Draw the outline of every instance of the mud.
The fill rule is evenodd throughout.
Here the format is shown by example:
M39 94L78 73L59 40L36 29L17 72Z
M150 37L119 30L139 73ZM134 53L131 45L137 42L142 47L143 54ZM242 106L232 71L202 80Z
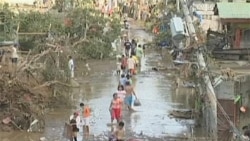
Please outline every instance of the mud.
M162 57L161 53L151 49L147 49L146 57L142 59L142 67L138 74L133 78L133 82L137 94L143 106L139 107L136 107L137 112L131 113L124 111L124 118L126 130L126 136L129 138L139 138L146 141L147 140L157 141L169 139L170 140L186 140L192 136L201 136L200 129L194 129L195 121L191 119L177 119L169 117L170 112L173 110L189 110L194 107L193 94L193 90L189 88L176 89L174 86L174 81L177 74L172 71L153 71L152 68L160 64L164 66L170 66L171 62L168 57ZM82 66L81 62L77 62L78 64L76 81L80 83L80 88L76 88L72 90L71 97L77 109L80 102L83 102L89 105L93 110L91 121L91 137L88 139L97 141L106 140L111 128L105 125L110 122L110 115L108 108L113 94L116 90L118 79L114 72L116 67L115 61L111 60L106 60L102 61L89 61L91 72L82 71ZM57 108L59 109L52 109L46 116L46 126L44 134L27 133L25 132L0 133L0 137L2 141L37 141L41 137L46 137L48 141L65 141L62 136L64 124L75 109ZM146 36L147 39L148 35L142 30L136 30L136 35L142 38ZM83 133L81 131L78 136L78 140L82 140Z

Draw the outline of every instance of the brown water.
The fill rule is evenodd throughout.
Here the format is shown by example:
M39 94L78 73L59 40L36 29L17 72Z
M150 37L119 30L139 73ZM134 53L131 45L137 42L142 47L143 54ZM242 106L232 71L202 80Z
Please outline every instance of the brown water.
M133 79L133 83L135 87L135 90L142 104L142 107L135 107L138 112L130 113L124 110L124 118L127 135L129 137L133 137L142 138L150 140L159 140L165 136L189 136L193 133L191 129L194 125L194 120L179 120L174 118L170 118L168 115L171 110L180 109L189 109L193 107L192 89L187 89L177 92L173 88L174 72L155 72L150 69L155 66L160 62L165 65L169 65L169 60L161 57L158 52L148 49L146 57L142 59L142 64L141 71ZM102 140L107 140L107 136L111 129L105 124L110 123L110 114L108 110L112 95L116 90L118 82L118 77L113 73L116 66L115 61L95 61L89 63L92 70L88 76L81 76L81 69L78 73L77 80L81 86L74 89L71 97L75 103L77 109L80 102L83 102L89 105L93 110L91 121L91 135L95 136L89 140L101 141ZM65 121L68 121L69 117L74 110L75 109L53 109L46 117L46 128L44 134L38 134L22 132L6 133L0 133L0 141L38 141L40 137L46 137L48 141L64 141L62 134ZM143 30L135 30L134 33L138 36L148 38ZM80 132L79 137L80 141L82 141L82 132ZM154 139L150 139L150 137L155 137Z

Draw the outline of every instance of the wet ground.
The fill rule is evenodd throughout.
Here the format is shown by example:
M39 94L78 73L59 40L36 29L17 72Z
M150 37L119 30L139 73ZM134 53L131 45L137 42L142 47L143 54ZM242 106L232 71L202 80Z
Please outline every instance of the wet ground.
M170 61L166 57L162 57L159 52L155 51L152 49L147 49L146 57L142 59L142 66L139 72L133 79L133 83L135 87L135 90L142 104L142 107L136 107L137 112L131 113L125 110L124 113L124 118L127 136L129 138L135 137L144 140L161 141L165 136L165 140L170 140L170 138L179 137L173 140L187 140L186 137L190 137L195 130L193 132L194 120L181 120L169 117L169 112L176 109L184 110L193 108L192 93L192 89L183 89L180 91L176 91L173 84L173 80L175 79L175 72L167 71L152 71L152 67L156 66L160 63L166 66L170 65ZM78 71L76 81L78 81L81 87L74 89L72 94L71 94L77 108L80 102L83 102L89 105L93 110L91 121L91 137L88 139L97 141L106 140L111 128L106 125L110 122L110 115L108 110L112 95L116 90L118 82L118 78L114 73L116 66L115 61L109 60L104 61L98 61L90 62L90 66L92 70L87 76L83 76L79 69ZM0 135L1 141L37 141L41 137L46 137L48 141L65 141L62 136L64 124L75 109L55 109L48 113L46 123L46 129L44 134L12 133L1 133ZM136 27L130 31L139 38L150 38L144 31ZM82 141L82 134L80 131L79 138Z

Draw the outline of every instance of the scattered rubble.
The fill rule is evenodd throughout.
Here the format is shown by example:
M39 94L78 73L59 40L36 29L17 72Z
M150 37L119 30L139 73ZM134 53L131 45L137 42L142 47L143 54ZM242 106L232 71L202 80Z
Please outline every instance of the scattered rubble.
M1 62L2 66L0 70L0 91L1 89L0 98L0 109L1 107L0 116L1 121L0 126L0 131L22 130L31 132L32 131L43 131L45 125L44 118L45 111L48 106L51 102L53 95L54 86L61 85L68 85L59 81L58 77L51 78L47 78L47 76L58 68L49 67L51 62L48 62L45 58L53 56L54 48L50 48L38 54L29 55L24 58L20 59L19 64L13 64L9 62ZM41 67L36 64L43 62ZM63 78L63 76L60 77Z
M194 112L192 110L184 111L174 110L170 112L169 116L176 118L187 119L193 119L194 117Z

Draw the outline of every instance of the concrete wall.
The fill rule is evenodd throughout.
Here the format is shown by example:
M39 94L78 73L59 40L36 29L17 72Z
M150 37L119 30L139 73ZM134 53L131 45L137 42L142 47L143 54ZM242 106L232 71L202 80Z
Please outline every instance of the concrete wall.
M220 84L216 87L215 88L215 92L217 96L218 100L219 99L234 100L234 83L235 85L234 81L222 81L221 84Z
M239 106L243 106L241 105L247 106L247 112L245 113L240 112L239 114L240 118L239 123L239 128L241 128L246 125L249 124L250 124L250 76L244 76L238 84L238 94L241 94L242 96L241 102L240 100L239 102Z
M229 105L224 105L223 109L227 112L230 108L232 113L228 113L228 114L233 122L234 123L235 123L237 128L239 129L248 124L250 124L250 76L242 76L238 78L237 81L224 81L219 85L215 88L215 90L218 99L229 100L234 100L236 95L241 95L242 98L237 103L233 103ZM239 109L242 105L247 106L247 112L245 113L240 112Z

